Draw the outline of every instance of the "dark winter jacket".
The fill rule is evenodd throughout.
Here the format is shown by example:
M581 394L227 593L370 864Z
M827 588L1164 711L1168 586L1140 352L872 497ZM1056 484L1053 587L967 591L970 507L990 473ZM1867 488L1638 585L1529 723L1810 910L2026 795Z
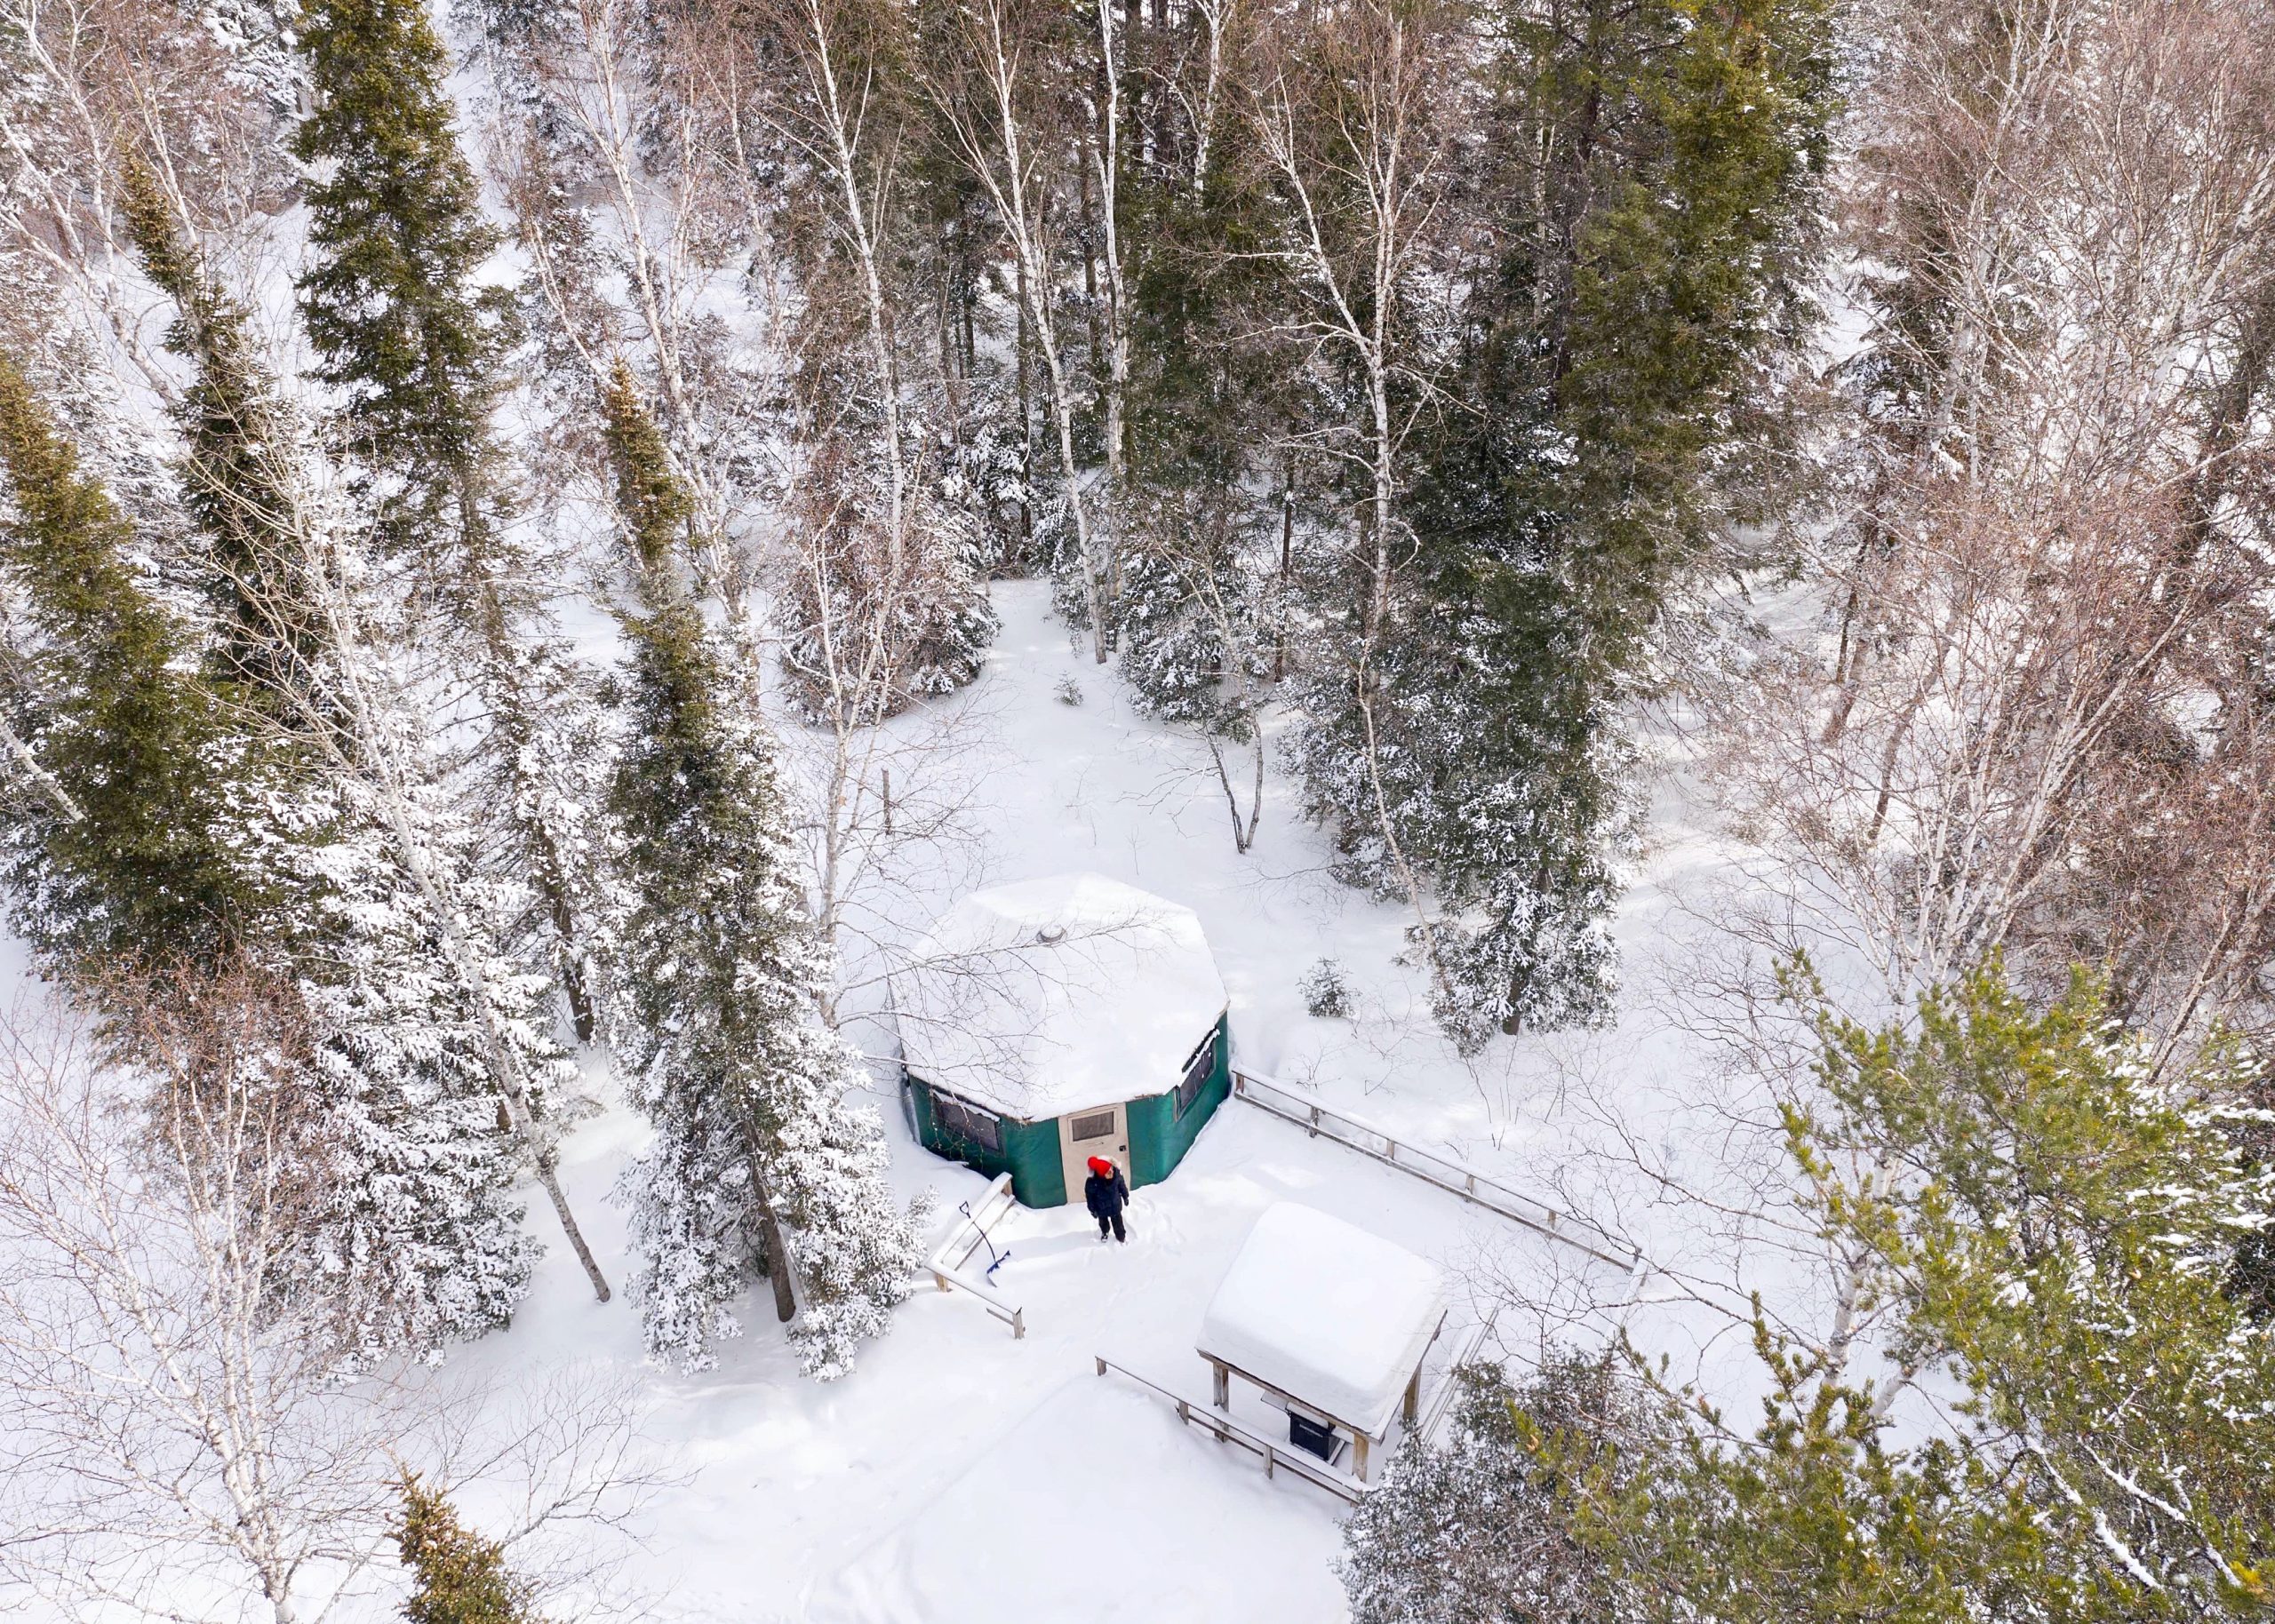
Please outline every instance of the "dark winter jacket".
M1130 1191L1121 1170L1116 1166L1110 1177L1093 1173L1085 1180L1084 1191L1086 1206L1095 1219L1106 1220L1120 1213L1130 1198Z

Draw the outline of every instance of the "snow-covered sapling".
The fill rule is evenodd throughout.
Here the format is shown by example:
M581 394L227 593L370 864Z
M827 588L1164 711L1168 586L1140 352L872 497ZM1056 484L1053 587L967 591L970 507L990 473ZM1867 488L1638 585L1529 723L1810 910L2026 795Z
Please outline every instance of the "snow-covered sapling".
M1351 1012L1350 992L1340 965L1331 958L1321 957L1305 972L1297 985L1309 1015L1324 1018L1347 1017Z
M1079 707L1084 703L1084 694L1080 685L1072 674L1062 675L1053 689L1054 696L1060 704L1072 707Z

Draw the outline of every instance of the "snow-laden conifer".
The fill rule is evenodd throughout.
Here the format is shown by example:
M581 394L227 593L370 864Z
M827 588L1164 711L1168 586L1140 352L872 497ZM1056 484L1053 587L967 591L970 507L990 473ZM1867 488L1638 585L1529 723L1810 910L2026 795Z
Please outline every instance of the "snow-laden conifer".
M707 628L683 581L680 548L690 507L629 370L619 369L603 402L635 603L622 617L632 650L628 681L631 735L613 792L635 901L625 945L625 1015L617 1035L635 1102L657 1135L619 1186L643 1261L637 1286L650 1348L689 1367L710 1363L714 1339L738 1333L737 1301L762 1272L810 1373L842 1374L862 1341L882 1332L919 1260L915 1233L883 1178L889 1156L876 1113L851 1099L860 1079L856 1055L818 1020L814 1001L829 969L808 917L771 739L752 715L730 644Z
M294 983L311 1019L301 1148L315 1179L292 1237L310 1290L352 1273L356 1301L378 1305L339 1333L355 1351L433 1347L502 1322L525 1286L532 1249L518 1228L519 1154L501 1124L467 988L438 951L443 926L401 859L406 827L434 867L458 877L461 931L507 900L475 880L466 828L419 784L396 785L400 816L389 818L382 787L355 771L314 771L198 677L180 629L140 586L125 561L133 534L100 486L87 480L17 371L0 368L0 441L19 516L4 530L6 563L42 621L44 724L32 748L54 792L12 824L20 913L36 943L67 969L98 975L122 959L161 967L215 960L241 947ZM491 974L532 1076L550 1063L546 1031L508 966ZM412 746L400 737L362 758L398 764Z
M299 28L316 105L293 139L294 153L315 172L307 194L312 266L299 281L301 314L324 381L343 392L343 415L370 493L379 502L390 539L404 549L430 548L452 529L479 522L470 480L489 451L489 417L504 294L476 288L472 276L495 247L498 235L481 215L478 184L457 142L447 86L448 54L419 0L315 0Z
M520 1170L533 1166L602 1299L608 1291L557 1183L547 1100L563 1060L554 1042L548 988L570 932L560 871L496 859L495 825L561 833L561 847L596 855L604 845L587 820L598 769L589 694L544 638L516 645L499 593L474 593L485 648L512 665L509 678L484 686L493 741L504 738L502 808L484 802L432 725L435 681L416 608L432 578L404 560L386 566L353 537L354 516L323 490L321 459L247 340L242 314L214 288L156 187L130 187L130 227L147 267L181 311L169 341L196 370L181 410L190 510L199 521L210 590L227 618L217 681L283 739L295 787L279 800L299 821L273 854L302 904L282 912L264 935L303 980L336 1055L348 1056L331 1094L371 1121L348 1136L369 1153L340 1174L349 1223L462 1217L464 1276L387 1296L419 1304L384 1338L425 1344L497 1321L516 1293L528 1260L506 1191ZM424 1278L425 1264L341 1241L338 1256ZM389 1198L409 1166L431 1168L446 1184L410 1203Z
M148 588L133 529L100 483L81 473L77 456L12 358L0 353L0 466L9 508L0 514L0 568L14 604L20 701L9 722L10 771L20 783L7 831L17 923L36 947L65 967L118 958L165 961L212 952L257 901L258 886L230 832L232 792L247 746L186 664L190 633Z
M403 0L323 0L311 9L303 40L320 105L298 134L295 150L321 171L311 194L313 266L300 282L302 316L326 381L343 390L342 415L363 480L394 550L417 560L439 639L483 716L481 809L497 832L499 861L533 892L533 905L516 933L521 951L554 969L579 1039L592 1037L607 968L613 916L595 839L606 740L591 686L559 641L535 584L542 573L511 508L491 421L510 291L476 279L499 237L481 214L478 183L458 143L447 88L448 54L421 6Z
M493 954L486 965L491 998L505 1008L485 1014L451 964L425 896L400 861L376 789L347 777L297 809L315 827L294 830L278 847L279 860L303 876L309 914L284 949L310 1020L312 1072L325 1118L312 1145L323 1166L320 1189L294 1239L313 1286L352 1275L358 1319L338 1329L346 1348L361 1357L403 1349L427 1351L504 1325L525 1291L537 1246L522 1230L517 1186L526 1164L491 1078L484 1021L496 1021L517 1047L515 1060L533 1079L555 1081L559 1063L545 1016L543 984ZM416 837L460 900L500 914L512 902L474 879L468 829L427 790L404 796Z

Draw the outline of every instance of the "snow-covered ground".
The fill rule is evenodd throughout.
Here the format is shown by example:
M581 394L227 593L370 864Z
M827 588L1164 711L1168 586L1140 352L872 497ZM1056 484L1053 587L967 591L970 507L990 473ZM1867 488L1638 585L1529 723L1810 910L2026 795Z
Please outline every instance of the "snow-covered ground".
M635 1576L666 1591L657 1618L955 1621L1007 1617L1322 1623L1341 1617L1339 1502L1179 1423L1168 1404L1093 1366L1099 1354L1204 1404L1209 1381L1193 1344L1207 1302L1258 1212L1278 1199L1310 1203L1441 1262L1458 1282L1491 1273L1551 1304L1621 1283L1577 1271L1574 1255L1394 1171L1235 1102L1227 1103L1169 1182L1138 1192L1128 1246L1101 1246L1080 1209L1018 1213L996 1240L1012 1254L996 1278L1026 1314L1022 1341L964 1294L919 1292L850 1378L826 1386L805 1381L759 1304L714 1372L692 1379L647 1371L652 1440L692 1477L656 1502ZM1004 627L981 681L938 708L959 711L954 751L930 769L956 780L982 848L960 885L1095 869L1196 909L1230 991L1235 1054L1241 1064L1317 1089L1321 1099L1545 1191L1588 1113L1553 1084L1575 1064L1640 1087L1676 1053L1661 1031L1513 1044L1481 1070L1463 1067L1428 1028L1419 974L1399 961L1408 915L1335 882L1324 835L1297 817L1292 784L1273 774L1256 848L1238 855L1204 748L1134 713L1117 679L1075 650L1041 582L997 586ZM571 1257L556 1246L516 1325L462 1357L507 1369L591 1358L641 1368L636 1324L627 1306L594 1304ZM1705 834L1660 816L1650 867L1629 893L1620 924L1639 999L1648 1001L1655 953L1688 882L1716 866ZM575 1136L565 1169L615 1278L629 1272L615 1217L601 1202L637 1130L612 1114ZM881 1092L902 1190L937 1189L945 1221L986 1182L913 1143L893 1099ZM1353 1022L1305 1015L1296 982L1323 954L1342 962L1361 999ZM1503 1335L1521 1353L1538 1327L1504 1322ZM1652 1329L1692 1338L1694 1320L1660 1317ZM1053 697L1070 675L1085 696L1078 707ZM940 724L938 713L897 723L914 731Z
M1572 1263L1547 1241L1248 1106L1223 1108L1170 1181L1137 1192L1127 1246L1102 1243L1080 1207L1017 1213L994 1236L1010 1254L995 1279L1026 1315L1023 1340L965 1294L920 1291L850 1378L826 1386L802 1380L763 1310L712 1373L688 1379L651 1372L651 1438L694 1477L654 1504L641 1578L669 1585L656 1618L957 1620L998 1617L1321 1621L1342 1616L1333 1561L1342 1506L1321 1492L1285 1477L1267 1482L1256 1458L1184 1428L1166 1402L1094 1367L1100 1354L1205 1405L1210 1384L1193 1346L1208 1301L1258 1214L1279 1200L1310 1204L1459 1269L1482 1251L1548 1293L1569 1289ZM550 1361L641 1363L636 1323L622 1305L595 1306L566 1254L548 1259L532 1301L513 1326L463 1357L523 1374ZM940 1187L946 1210L979 1194L986 1182L899 1140L899 1174ZM618 1156L594 1134L579 1142L577 1192L596 1198ZM1475 1306L1464 1301L1426 1371L1433 1382ZM620 1277L627 1262L611 1231L603 1259ZM1260 1429L1275 1418L1261 1409L1239 1412Z
M1336 1573L1341 1503L1179 1423L1169 1405L1093 1365L1101 1354L1204 1405L1209 1380L1193 1347L1204 1308L1257 1214L1277 1200L1311 1204L1433 1260L1455 1283L1456 1322L1473 1322L1483 1280L1545 1306L1544 1315L1504 1314L1501 1341L1521 1357L1574 1302L1619 1296L1622 1282L1523 1229L1236 1101L1222 1108L1170 1181L1137 1192L1128 1246L1101 1245L1080 1208L1016 1213L995 1238L1011 1252L996 1279L1026 1312L1023 1341L964 1294L920 1291L846 1380L809 1381L757 1301L713 1372L685 1378L645 1365L631 1304L597 1305L538 1200L529 1221L551 1248L515 1325L455 1356L461 1369L524 1381L548 1370L597 1365L637 1376L651 1451L679 1479L651 1503L627 1573L655 1620L1065 1619L1321 1624L1345 1615ZM906 937L970 886L1090 869L1188 904L1199 913L1230 993L1235 1060L1526 1188L1592 1198L1664 1261L1696 1262L1703 1230L1678 1200L1641 1201L1591 1150L1632 1134L1648 1158L1681 1164L1696 1044L1661 1009L1728 864L1672 771L1652 815L1649 852L1618 919L1629 987L1614 1031L1502 1043L1480 1063L1463 1064L1429 1027L1418 972L1400 960L1409 914L1336 883L1324 834L1297 818L1292 784L1273 773L1255 848L1237 854L1204 747L1134 713L1116 677L1077 654L1039 582L998 585L1003 630L978 684L895 725L914 739L951 720L954 746L931 752L932 792L960 802L970 838L953 863L903 891ZM565 1146L563 1179L611 1279L630 1275L620 1217L605 1198L641 1129L613 1109L580 1128ZM986 1182L913 1143L889 1087L879 1086L900 1190L936 1190L944 1224ZM1622 1317L1637 1340L1695 1367L1702 1347L1737 1345L1723 1321L1680 1306L1647 1306ZM1310 1017L1297 982L1320 956L1340 961L1358 997L1352 1020ZM1612 1321L1600 1313L1564 1333L1595 1337ZM1068 676L1083 690L1078 707L1054 697Z

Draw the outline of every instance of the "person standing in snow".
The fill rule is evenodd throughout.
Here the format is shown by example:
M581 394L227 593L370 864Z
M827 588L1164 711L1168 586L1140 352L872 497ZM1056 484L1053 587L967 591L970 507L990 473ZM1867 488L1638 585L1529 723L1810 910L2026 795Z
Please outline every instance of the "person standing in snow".
M1109 1158L1091 1157L1089 1161L1090 1176L1085 1181L1084 1191L1087 1209L1098 1220L1101 1244L1106 1239L1109 1230L1117 1242L1127 1241L1122 1213L1130 1198L1130 1190L1119 1167Z

